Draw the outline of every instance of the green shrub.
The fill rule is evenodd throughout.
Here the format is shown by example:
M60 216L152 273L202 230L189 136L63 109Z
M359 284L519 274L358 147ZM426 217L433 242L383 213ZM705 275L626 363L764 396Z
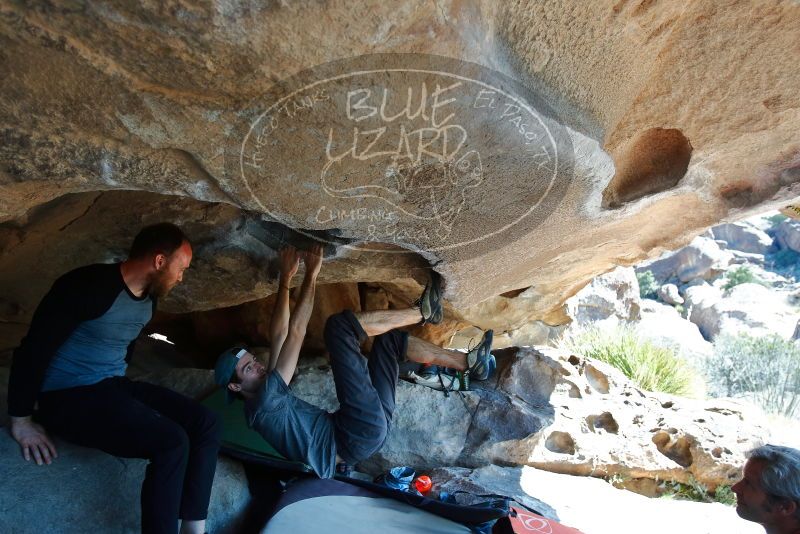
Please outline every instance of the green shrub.
M648 270L635 274L639 285L640 298L647 298L656 299L656 293L659 287L652 272Z
M736 498L729 486L718 486L715 492L709 492L706 486L690 475L688 483L682 483L671 481L664 481L659 486L662 492L661 497L667 499L684 500L709 503L716 502L731 506L736 505Z
M606 332L594 327L580 332L565 336L559 342L560 347L585 357L592 358L605 362L618 369L642 389L692 397L698 396L698 385L699 377L693 368L684 360L675 354L673 350L656 346L648 340L642 340L629 328L618 328Z
M715 501L730 506L735 506L737 501L736 500L736 496L732 490L730 486L718 486L713 495Z
M726 275L727 281L723 289L728 290L740 284L747 283L755 283L766 286L768 285L753 273L748 266L741 266L730 271Z
M705 371L708 380L709 392L714 396L744 397L752 401L768 413L780 414L790 417L800 414L800 347L794 342L775 335L760 337L753 337L746 334L741 334L737 336L722 335L714 342L714 354L706 360Z

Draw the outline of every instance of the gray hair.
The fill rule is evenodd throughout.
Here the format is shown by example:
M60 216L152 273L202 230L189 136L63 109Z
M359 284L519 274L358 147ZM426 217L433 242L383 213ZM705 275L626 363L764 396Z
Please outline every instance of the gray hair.
M764 460L766 464L761 475L762 485L766 493L774 497L791 500L798 505L794 515L800 520L800 450L782 446L767 444L751 450L747 455L750 460L756 459Z

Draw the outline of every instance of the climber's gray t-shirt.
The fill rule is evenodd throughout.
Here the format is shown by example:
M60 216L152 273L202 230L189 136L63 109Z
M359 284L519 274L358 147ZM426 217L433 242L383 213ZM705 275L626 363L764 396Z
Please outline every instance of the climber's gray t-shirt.
M332 414L294 396L277 371L273 370L268 374L265 386L255 398L248 399L245 404L245 414L249 426L257 431L280 453L290 460L304 462L311 466L320 478L330 478L335 475L336 451L334 436L334 423Z

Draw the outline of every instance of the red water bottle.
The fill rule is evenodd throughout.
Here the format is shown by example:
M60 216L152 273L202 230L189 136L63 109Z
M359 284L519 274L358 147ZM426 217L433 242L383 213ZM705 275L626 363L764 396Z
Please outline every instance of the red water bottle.
M424 494L430 491L432 487L432 482L429 476L425 475L421 475L414 480L414 485L417 490L422 494Z

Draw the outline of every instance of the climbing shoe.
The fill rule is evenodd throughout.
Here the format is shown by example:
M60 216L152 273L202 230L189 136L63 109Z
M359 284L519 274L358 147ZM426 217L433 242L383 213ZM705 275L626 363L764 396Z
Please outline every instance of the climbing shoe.
M434 389L447 392L452 391L464 391L469 389L467 379L463 372L434 365L429 365L410 373L409 379L418 384Z
M480 343L475 347L467 351L467 375L473 380L486 380L492 375L496 368L496 361L494 357L491 353L491 348L493 337L493 330L486 330Z
M429 281L426 285L422 295L413 305L418 306L422 317L422 324L430 323L435 324L440 323L443 318L441 286L441 276L435 271L431 271L431 277Z

